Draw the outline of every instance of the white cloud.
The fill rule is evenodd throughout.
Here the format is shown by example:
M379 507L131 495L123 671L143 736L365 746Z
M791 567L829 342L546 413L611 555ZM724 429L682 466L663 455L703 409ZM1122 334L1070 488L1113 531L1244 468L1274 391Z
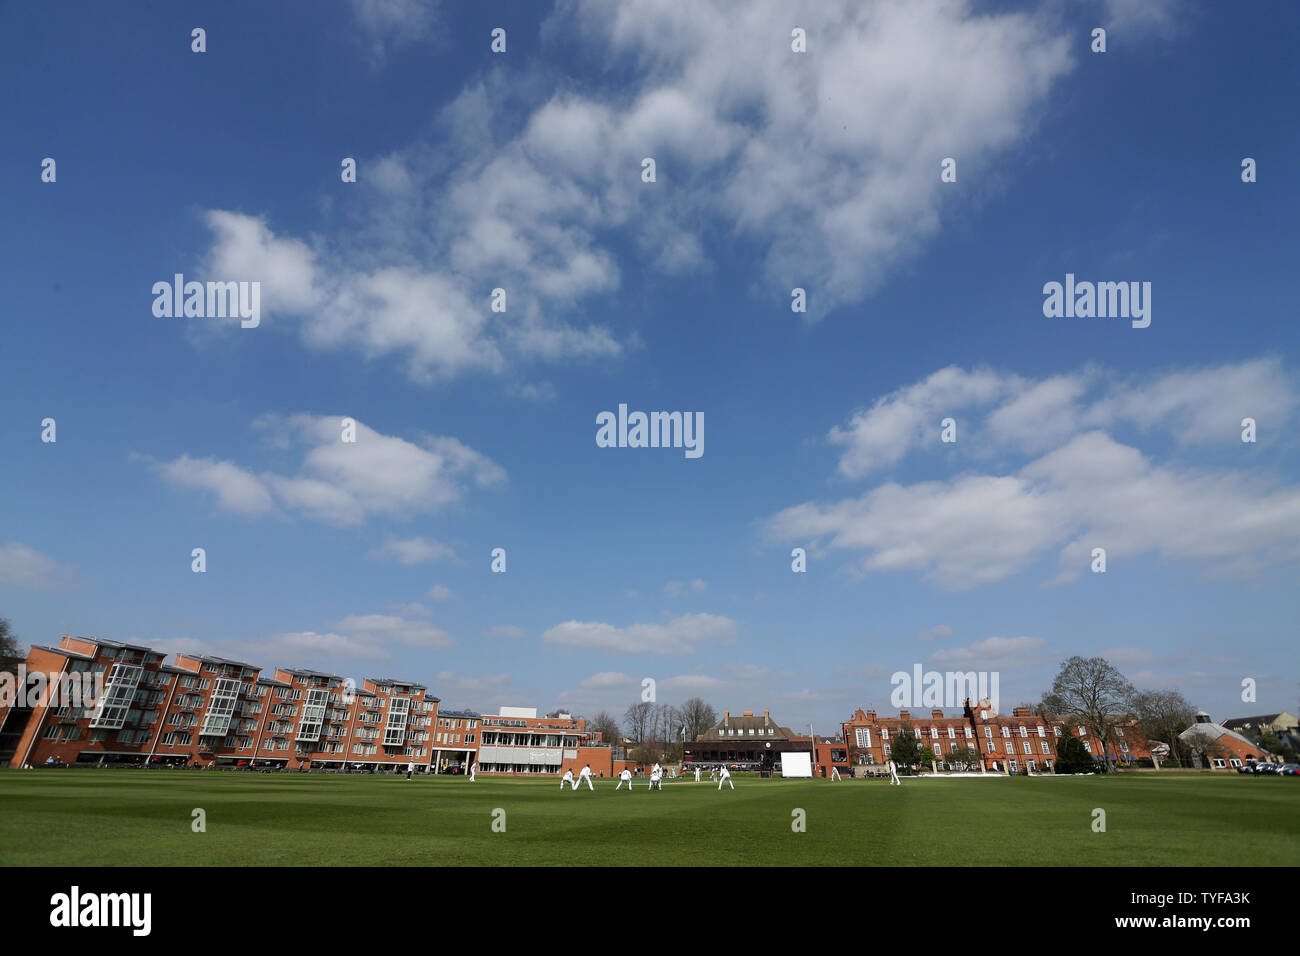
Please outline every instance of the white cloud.
M634 679L625 673L617 672L601 672L581 680L578 686L589 689L604 689L620 687L634 683Z
M755 294L770 302L797 286L810 290L810 320L866 296L940 227L943 192L938 162L953 155L971 175L1022 141L1056 81L1072 67L1072 39L1047 13L977 13L968 0L924 0L879 4L826 0L800 10L811 52L790 52L790 7L776 0L737 5L720 0L695 0L689 18L664 0L562 3L543 27L543 41L563 36L565 57L576 36L597 70L616 64L621 82L577 91L569 80L572 63L538 68L512 87L492 72L469 83L433 125L440 132L382 156L358 157L364 213L343 232L310 241L275 235L261 219L213 210L213 262L229 263L238 278L262 279L269 321L294 316L311 346L404 358L408 376L422 382L474 372L498 373L530 361L613 359L638 344L634 335L565 318L591 299L617 293L623 280L617 256L631 245L637 266L671 277L711 269L711 252L745 245ZM399 39L426 35L434 18L411 0L355 0L358 23L379 51ZM508 290L508 312L490 313L487 293L496 286ZM658 183L641 183L641 159L657 160Z
M390 559L406 565L413 565L433 561L438 559L454 557L454 552L447 546L435 540L417 536L404 539L390 537L382 546L368 552L367 557L374 559Z
M337 629L350 637L373 644L398 644L418 647L444 649L453 646L454 642L447 632L427 622L415 621L392 615L371 614L367 615L353 615L346 617L337 624Z
M490 695L506 693L513 685L512 676L508 673L503 673L475 676L464 675L449 670L441 671L436 675L433 687L436 694L444 701L468 701L468 703L452 706L442 705L444 709L471 708L482 713L494 713L499 704L493 704L489 702Z
M75 584L79 578L74 566L61 564L44 554L16 541L11 541L0 546L0 583L26 589L45 590L55 590Z
M416 443L379 433L357 421L355 442L342 442L339 417L304 415L261 417L254 424L282 446L307 448L297 475L253 471L232 463L211 458L195 459L186 454L171 462L155 466L164 479L177 486L211 492L222 510L253 516L269 513L279 507L328 524L354 525L373 515L407 515L435 512L461 499L469 483L482 487L504 482L506 473L491 460L451 437L427 437ZM417 538L391 541L371 556L393 556L407 564L451 554L443 545Z
M567 621L549 629L543 635L543 640L555 644L618 653L687 654L706 644L728 642L736 637L737 623L729 618L710 614L700 613L671 618L666 624L637 624L621 627L601 622Z
M427 38L436 22L436 15L439 5L435 0L348 0L362 37L368 42L373 64L379 66L391 49Z
M167 481L179 487L207 491L215 495L220 509L253 517L274 511L273 498L265 483L260 478L231 462L208 458L196 459L184 454L175 460L158 467L161 474Z
M1034 454L1062 445L1086 428L1134 425L1143 430L1165 429L1184 445L1238 442L1243 418L1252 416L1261 427L1278 428L1300 405L1300 395L1277 358L1262 358L1204 368L1148 375L1146 383L1130 376L1126 381L1095 366L1038 380L985 368L966 370L951 366L877 399L870 408L854 412L845 427L834 426L827 435L831 444L845 447L838 464L841 476L857 479L897 463L911 451L970 447L1005 448ZM940 443L940 420L949 416L958 420L957 446Z
M942 407L959 420L980 447L1042 454L1009 474L962 474L949 480L904 485L888 481L857 497L826 503L808 502L785 509L765 521L764 532L772 539L863 553L856 572L917 571L944 587L958 589L1001 580L1056 548L1062 568L1055 581L1070 580L1088 567L1092 548L1105 547L1109 563L1147 553L1201 563L1208 574L1246 576L1272 565L1290 565L1300 560L1300 487L1283 485L1261 473L1157 464L1138 449L1115 440L1096 425L1167 429L1182 448L1215 442L1226 451L1241 451L1240 421L1255 409L1279 431L1297 406L1295 388L1274 358L1211 368L1163 373L1146 382L1120 381L1095 369L1035 382L1012 375L946 369L913 386L899 389L854 416L847 430L832 429L832 439L848 447L839 464L840 473L856 478L898 460L905 451L924 442L937 447L937 415ZM1087 397L1100 382L1101 395ZM927 439L924 423L934 419ZM982 421L979 409L992 409Z
M435 601L445 601L454 599L456 596L453 590L441 584L435 584L428 592L428 596Z
M1148 31L1153 30L1158 33L1168 33L1176 26L1180 12L1185 12L1186 8L1181 0L1101 0L1106 29L1125 31L1132 36L1141 37Z
M1022 386L1022 380L986 369L978 369L968 372L956 367L947 367L936 372L920 383L897 390L877 400L871 408L855 412L845 428L833 427L828 436L831 443L846 447L839 463L839 471L845 478L860 478L873 471L896 463L911 449L924 443L939 443L941 418L955 417L971 406L984 406Z
M707 588L706 582L702 579L696 578L689 582L671 581L665 585L664 590L667 597L674 598L686 593L698 594L704 592Z
M394 614L404 617L426 617L431 616L432 612L429 608L418 602L392 604L387 608Z
M930 654L927 662L931 664L944 664L956 668L969 668L986 671L1019 669L1040 662L1044 656L1040 652L1046 647L1047 641L1040 637L1021 636L1012 638L992 637L979 641L967 647L943 649Z
M385 663L394 660L392 649L399 646L438 649L451 648L455 643L449 634L431 623L397 615L368 614L346 616L330 631L281 632L254 639L234 639L220 642L224 653L238 653L271 666L323 665L335 660L353 660Z

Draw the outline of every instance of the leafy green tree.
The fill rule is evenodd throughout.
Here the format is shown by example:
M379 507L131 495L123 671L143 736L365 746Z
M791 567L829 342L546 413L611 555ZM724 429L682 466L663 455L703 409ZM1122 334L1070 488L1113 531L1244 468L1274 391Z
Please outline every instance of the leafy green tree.
M920 762L921 746L909 722L904 722L894 736L892 742L891 756L900 769L909 769L914 764Z
M931 747L925 745L920 747L919 746L916 762L920 764L923 769L932 766L936 761L936 756Z
M954 751L947 756L946 760L949 767L961 770L967 770L978 765L979 759L978 753L967 745Z
M1096 770L1094 758L1088 753L1081 740L1064 730L1057 747L1057 756L1054 768L1057 774L1085 773Z
M1259 742L1260 748L1271 754L1279 756L1286 756L1288 752L1279 737L1271 731L1265 731L1260 735Z

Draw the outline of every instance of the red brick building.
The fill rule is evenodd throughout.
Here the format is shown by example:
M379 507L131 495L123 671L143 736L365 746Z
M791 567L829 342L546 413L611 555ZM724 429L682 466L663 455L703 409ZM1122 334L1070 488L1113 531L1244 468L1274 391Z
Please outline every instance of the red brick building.
M410 762L427 769L431 759L431 730L440 702L419 682L370 677L359 689L341 676L300 669L277 669L271 677L260 676L256 665L216 657L179 654L174 665L164 665L164 655L150 648L99 639L65 636L58 647L32 647L25 663L28 672L102 674L103 694L81 708L62 701L9 703L0 710L0 762L13 766L59 763L113 763L256 766L307 769L312 767L403 768Z
M563 712L539 717L535 708L502 707L500 714L479 717L477 761L479 773L533 775L561 774L571 768L575 774L588 763L594 777L611 777L614 772L613 749L600 740L600 735L587 729L585 720Z

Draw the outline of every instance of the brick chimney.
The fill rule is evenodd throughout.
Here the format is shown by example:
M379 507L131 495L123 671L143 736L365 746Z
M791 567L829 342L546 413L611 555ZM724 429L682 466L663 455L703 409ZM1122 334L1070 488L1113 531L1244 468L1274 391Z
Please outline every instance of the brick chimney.
M873 721L877 721L877 712L874 710L868 710L866 713L866 719Z
M1017 717L1030 717L1030 708L1021 706L1019 707L1013 707L1012 716Z
M937 719L942 719L944 716L942 709L933 709L932 712L932 718Z
M907 710L901 710L899 715L901 720L910 720L910 712Z

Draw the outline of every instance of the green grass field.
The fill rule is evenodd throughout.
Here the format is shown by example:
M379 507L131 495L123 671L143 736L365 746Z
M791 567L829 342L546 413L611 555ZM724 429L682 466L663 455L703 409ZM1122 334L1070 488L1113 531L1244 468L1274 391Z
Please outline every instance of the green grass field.
M938 865L1300 865L1300 780L1188 774L1128 774L1114 778L906 779L900 788L881 781L763 780L739 777L734 793L709 783L671 782L650 794L641 780L631 795L602 780L595 793L560 791L556 781L402 777L109 770L0 771L0 865ZM206 833L191 831L193 809L206 810ZM1092 831L1094 807L1106 810L1106 833ZM806 811L806 832L792 832L795 808ZM505 810L506 832L492 832L493 811Z

